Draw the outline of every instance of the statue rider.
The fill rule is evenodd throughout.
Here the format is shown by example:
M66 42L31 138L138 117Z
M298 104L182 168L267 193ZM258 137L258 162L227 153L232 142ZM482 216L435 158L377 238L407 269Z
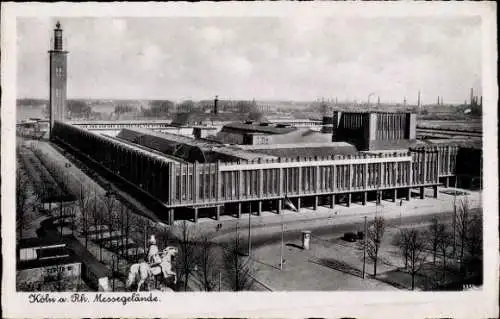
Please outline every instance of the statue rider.
M156 240L154 235L151 235L149 242L150 245L148 250L147 259L148 264L149 262L150 267L159 266L161 262L161 258L159 252L158 246L156 244Z

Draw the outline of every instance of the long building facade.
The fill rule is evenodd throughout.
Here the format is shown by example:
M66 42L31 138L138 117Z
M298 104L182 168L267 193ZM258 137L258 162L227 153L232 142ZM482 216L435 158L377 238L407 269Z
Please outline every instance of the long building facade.
M308 157L244 160L208 163L186 162L158 152L153 153L111 137L104 136L61 122L55 122L53 140L65 148L111 172L115 178L127 181L128 185L148 194L164 207L162 218L171 223L176 219L192 219L196 221L201 215L219 218L222 213L241 216L242 211L260 214L263 209L281 212L285 199L292 201L298 208L306 206L315 209L320 205L333 206L337 204L350 205L353 200L365 204L368 200L384 198L395 200L401 197L410 201L412 188L420 189L420 197L424 197L424 188L431 187L436 197L440 174L445 173L446 169L439 162L446 147L427 147L413 148L406 151L397 151L374 154L364 153L318 157Z

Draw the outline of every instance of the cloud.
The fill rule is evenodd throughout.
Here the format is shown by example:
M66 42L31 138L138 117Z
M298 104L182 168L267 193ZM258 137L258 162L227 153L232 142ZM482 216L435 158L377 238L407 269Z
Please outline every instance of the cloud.
M375 91L384 100L401 101L404 95L412 95L420 89L425 97L441 95L460 102L466 98L470 87L477 89L481 82L480 20L473 18L442 19L422 17L406 18L320 18L306 14L297 16L276 17L136 18L65 18L61 20L67 41L69 77L68 97L179 98L201 99L215 94L235 98L313 99L320 97L345 97L365 99L368 93ZM47 54L54 21L26 18L18 23L18 91L20 95L46 97L48 93L48 61Z

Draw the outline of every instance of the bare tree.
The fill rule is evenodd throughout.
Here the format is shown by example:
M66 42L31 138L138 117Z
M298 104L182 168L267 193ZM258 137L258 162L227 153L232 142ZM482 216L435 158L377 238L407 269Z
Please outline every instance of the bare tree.
M420 271L425 263L426 259L425 250L426 252L426 238L425 233L416 229L410 229L408 232L409 260L409 271L411 275L412 281L412 285L411 289L414 290L415 284L415 278L416 274Z
M117 218L114 217L115 209L117 202L113 195L109 193L108 193L102 198L105 216L103 219L105 222L107 226L109 235L108 240L111 246L111 250L115 249L114 248L112 239L111 235L118 225L117 224Z
M369 224L366 236L360 243L360 247L364 249L366 244L366 250L367 254L374 264L374 276L378 275L377 274L377 264L380 247L383 237L385 230L385 221L383 217L375 217L375 219Z
M400 252L405 264L405 269L408 269L409 249L409 233L408 229L404 228L399 230L401 231L394 237L394 242L393 242L400 250Z
M239 236L235 236L234 240L229 245L225 251L223 262L225 273L225 279L232 291L243 291L251 289L254 283L253 274L254 271L252 261L250 257L242 256L239 251L240 243L241 240Z
M102 219L102 214L100 213L100 209L97 194L95 190L94 189L94 194L91 206L91 216L93 220L95 236L95 240L97 243L99 247L99 259L102 263L102 234L103 230L102 228L103 224Z
M125 239L124 252L125 250L125 257L128 261L129 256L129 252L130 232L130 210L126 207L124 207L124 213L125 221L124 225Z
M468 229L468 233L465 246L466 246L467 252L472 258L482 258L483 250L483 223L482 219L480 215L473 215L469 222Z
M92 202L90 197L90 193L87 188L82 185L81 184L80 193L77 199L77 202L80 213L81 219L80 224L81 222L81 231L84 236L85 240L85 248L88 244L88 239L89 221Z
M28 193L27 191L28 179L25 173L18 168L16 171L16 214L17 226L19 230L19 236L22 237L23 233L23 228L24 228L26 212L25 212L28 202Z
M217 287L218 274L219 270L218 267L217 252L215 247L213 243L209 240L208 236L203 236L198 247L197 264L199 264L202 277L202 283L204 291L212 291Z
M198 237L196 230L193 226L189 225L187 221L183 220L179 227L177 229L177 236L180 248L179 257L179 261L180 261L178 265L184 278L184 290L186 291L188 286L189 278L192 274L195 268L196 262L196 241Z
M433 262L435 265L439 244L439 242L442 238L445 231L445 225L441 223L437 217L433 217L432 219L432 223L429 227L429 237L428 235L430 247L433 254Z
M69 218L70 223L69 227L70 226L71 233L74 234L76 221L75 207L72 205L65 207L65 209L64 214L65 218Z
M467 241L469 221L471 216L470 211L470 205L469 201L467 197L463 198L465 199L460 200L457 213L456 220L457 234L459 238L460 242L460 260L463 260L465 247Z
M453 244L453 235L445 228L442 233L441 232L438 240L438 244L437 248L440 253L442 256L443 266L443 270L446 270L447 266L446 262L449 249Z

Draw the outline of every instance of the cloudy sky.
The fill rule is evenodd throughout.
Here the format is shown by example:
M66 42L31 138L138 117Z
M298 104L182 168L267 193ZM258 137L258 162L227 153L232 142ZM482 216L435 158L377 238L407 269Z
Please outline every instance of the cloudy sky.
M459 103L468 98L470 88L481 89L481 19L472 17L343 18L322 16L314 19L293 17L220 17L120 18L61 18L68 58L68 98L74 98L205 99L218 94L221 98L311 100L322 97L365 100L372 91L384 101L401 102L406 95L409 103L415 102L418 90L422 91L423 101L430 103L436 101L438 95L443 96L445 102ZM55 19L19 18L17 22L18 97L48 98L48 56Z

